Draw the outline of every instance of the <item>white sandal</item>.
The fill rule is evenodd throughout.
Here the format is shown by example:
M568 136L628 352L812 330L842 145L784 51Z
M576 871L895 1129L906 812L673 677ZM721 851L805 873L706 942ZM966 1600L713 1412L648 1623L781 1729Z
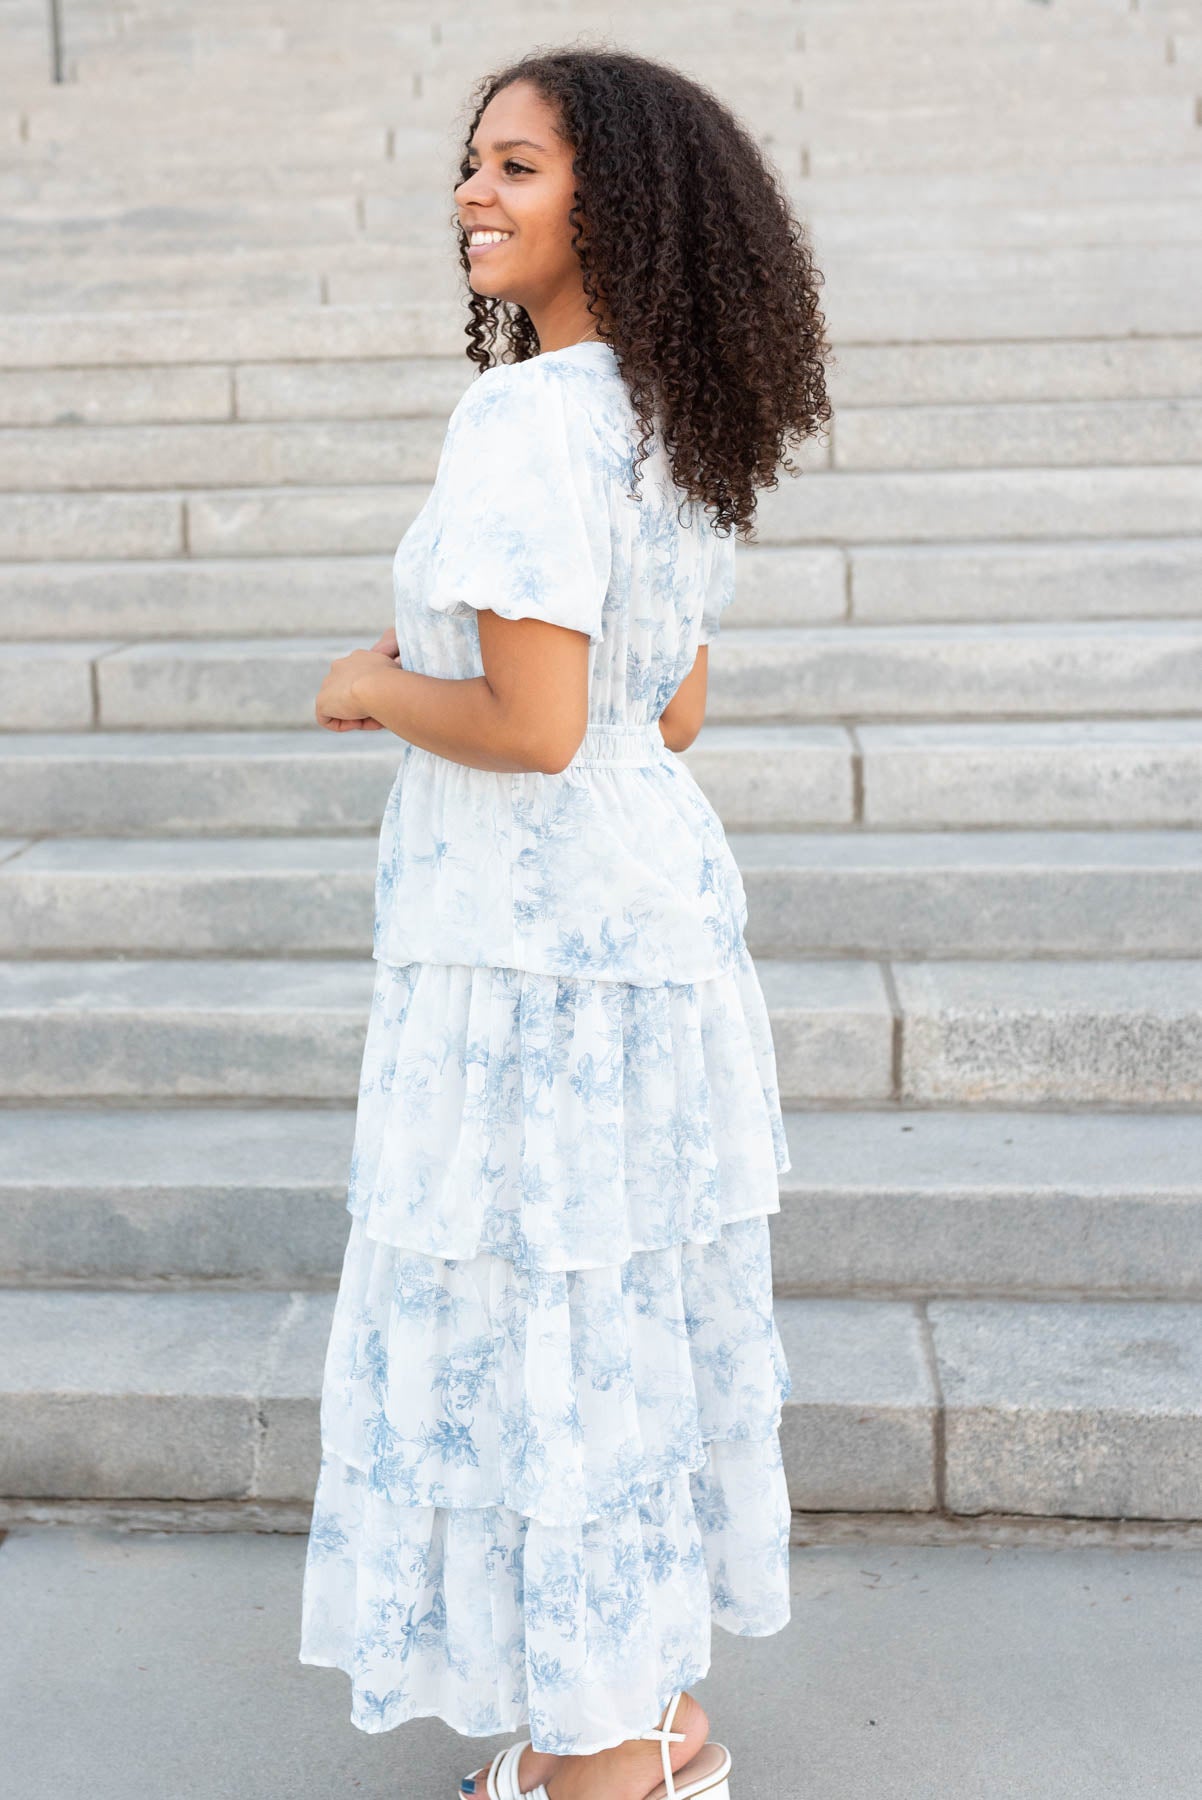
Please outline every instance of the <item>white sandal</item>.
M691 1800L704 1795L707 1800L730 1800L728 1779L733 1760L726 1746L711 1740L707 1741L690 1761L673 1774L668 1746L670 1741L683 1741L687 1734L669 1729L683 1692L678 1690L670 1698L661 1727L639 1734L640 1738L660 1740L664 1779L644 1800ZM547 1800L545 1790L536 1790L537 1800ZM535 1800L529 1794L525 1800Z
M518 1785L518 1765L523 1751L530 1746L530 1739L497 1752L485 1774L485 1794L488 1800L531 1800L534 1793L545 1794L543 1789L521 1791ZM478 1776L470 1775L465 1780L474 1784L470 1789L460 1784L458 1792L459 1800L482 1800Z
M671 1768L669 1742L684 1740L686 1733L671 1730L672 1721L683 1691L677 1691L671 1696L661 1726L637 1735L642 1739L659 1740L665 1778L644 1800L718 1800L730 1800L728 1780L732 1759L726 1746L709 1740L689 1762L674 1774ZM530 1790L519 1790L517 1770L522 1752L531 1742L527 1740L497 1753L487 1771L485 1785L487 1800L549 1800L545 1786L541 1784ZM478 1785L472 1791L460 1785L461 1800L481 1800Z

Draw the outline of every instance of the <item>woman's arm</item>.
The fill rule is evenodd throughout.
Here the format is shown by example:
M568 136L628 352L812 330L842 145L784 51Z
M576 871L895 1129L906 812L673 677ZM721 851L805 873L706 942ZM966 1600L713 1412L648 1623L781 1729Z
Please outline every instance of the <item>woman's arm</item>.
M666 747L675 752L689 747L696 738L704 721L707 699L708 645L700 645L692 669L679 686L661 715L659 722Z
M368 717L415 745L463 764L498 772L561 772L577 751L587 726L589 634L536 619L505 619L487 609L477 610L483 676L466 678L439 678L405 670L377 651L355 651L335 661L317 697L317 721L334 730Z

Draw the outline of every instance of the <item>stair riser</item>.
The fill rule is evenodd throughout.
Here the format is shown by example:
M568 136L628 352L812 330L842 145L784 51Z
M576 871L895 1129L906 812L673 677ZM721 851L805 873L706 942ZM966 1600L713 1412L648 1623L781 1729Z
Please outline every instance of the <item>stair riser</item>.
M984 994L975 1007L957 998L953 975L948 998L903 1010L898 1027L877 970L828 964L812 995L799 1002L775 991L771 964L763 965L782 1096L787 1103L908 1101L929 1105L1194 1105L1202 1100L1202 1001L1173 1003L1183 964L1135 964L1125 984L1132 996L1141 979L1165 989L1161 1007L1074 1011L1038 996L1038 971L1027 971L1031 997L1026 1007L1000 1005ZM35 1004L36 983L24 1005L14 1000L0 1017L0 1097L26 1101L76 1098L354 1101L364 1040L370 968L350 964L345 974L317 962L293 965L293 988L312 970L313 1000L284 996L272 1012L203 999L206 970L201 965L190 996L149 1006L121 993L117 978L75 1006ZM938 965L895 965L893 980L901 990L938 984ZM341 1001L330 990L340 984L348 991Z
M903 862L871 869L742 869L749 910L747 941L753 956L906 956L959 957L1202 956L1202 867L1105 867L968 865L922 869ZM132 862L134 844L106 853L92 872L92 840L75 841L71 867L46 869L0 845L0 956L128 954L202 955L361 955L372 936L376 838L365 835L314 845L296 868L225 868L216 844L208 868L139 870Z
M1202 1114L1149 1115L833 1107L784 1114L792 1167L782 1178L780 1211L771 1217L773 1271L777 1293L902 1296L1014 1294L1202 1298ZM349 1226L346 1204L356 1121L353 1107L165 1106L127 1109L80 1106L9 1108L0 1137L0 1284L167 1285L218 1283L246 1288L334 1287Z
M1202 732L1169 720L1161 729L1100 738L1084 729L1078 742L1053 727L1043 739L1007 734L992 742L900 736L892 726L860 727L858 772L853 743L843 730L814 726L813 733L755 744L712 727L683 757L729 831L782 831L862 823L880 829L1068 827L1192 828L1202 824ZM145 745L126 739L119 749L102 734L62 734L49 746L13 737L0 756L0 831L10 836L51 833L158 835L195 832L377 832L400 756L386 733L322 734L315 723L312 734L330 740L306 750L301 739L258 754L251 733L243 750L229 733L216 752L204 733L174 738L167 754L149 732ZM862 799L856 814L857 771Z
M1181 1305L932 1302L923 1309L889 1301L780 1301L775 1307L794 1386L782 1410L781 1442L793 1508L811 1510L932 1510L1173 1519L1198 1518L1202 1415L1198 1412L1198 1308ZM6 1362L8 1389L0 1398L0 1491L10 1497L311 1498L319 1452L316 1383L333 1304L330 1295L10 1294L2 1298L7 1337L28 1348ZM67 1377L86 1344L105 1348L86 1360L93 1376L77 1389ZM199 1343L218 1346L202 1376L194 1356ZM1108 1369L1125 1369L1111 1393L1104 1392ZM237 1367L238 1385L222 1378Z
M927 628L926 635L834 628L765 641L756 631L731 632L714 652L706 716L714 721L811 723L837 720L1052 719L1191 715L1202 709L1202 629L1155 627L1040 634L1002 627L987 637ZM9 729L303 729L313 723L314 698L332 660L353 648L353 635L301 643L291 634L275 644L247 642L126 647L112 642L15 646L0 654L0 713Z
M1185 1200L1133 1195L1129 1200L992 1196L942 1200L923 1195L824 1192L820 1198L790 1191L785 1177L781 1213L772 1222L774 1285L778 1295L899 1297L1038 1295L1202 1300L1202 1193ZM0 1282L7 1286L162 1287L215 1284L243 1289L335 1288L348 1226L345 1173L322 1190L196 1188L84 1190L0 1187Z
M1191 536L1202 513L1202 465L1136 467L867 471L819 470L761 495L757 510L757 541L769 545L966 543L975 540L1043 540ZM26 493L7 496L0 525L0 556L9 560L250 556L391 554L428 495L428 486L409 482L377 486L134 492Z

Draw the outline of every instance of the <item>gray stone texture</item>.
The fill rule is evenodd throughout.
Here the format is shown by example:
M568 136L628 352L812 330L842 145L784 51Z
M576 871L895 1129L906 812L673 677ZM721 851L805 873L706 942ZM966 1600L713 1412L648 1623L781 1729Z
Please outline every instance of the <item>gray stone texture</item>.
M757 136L813 248L831 343L831 427L800 444L737 554L738 599L708 655L708 724L682 757L730 832L773 1036L791 1160L771 1224L778 1315L794 1381L780 1430L795 1508L959 1527L982 1513L1042 1519L1202 1521L1202 160L1197 118L1202 36L1188 0L813 4L730 17L709 0L689 14L621 15L618 37L710 83ZM522 0L501 19L256 0L113 9L67 7L62 82L49 79L46 9L4 6L0 386L0 1504L213 1508L204 1518L303 1528L317 1466L320 1365L343 1245L357 1071L367 1022L375 835L402 753L393 734L322 732L312 702L328 661L390 626L392 553L428 495L448 414L472 380L449 216L459 114L473 78L545 36L547 12ZM986 1590L948 1584L971 1627L956 1644L924 1600L934 1565L905 1571L908 1638L889 1614L889 1677L853 1756L797 1712L798 1662L788 1672L790 1736L746 1744L734 1790L902 1793L1193 1795L1197 1757L1182 1733L1188 1576L1137 1615L1126 1579L997 1561ZM323 1761L304 1717L282 1752L254 1729L175 1755L197 1682L227 1725L236 1714L195 1655L183 1705L153 1656L126 1652L123 1719L91 1666L98 1718L85 1732L27 1732L21 1794L328 1792L352 1771ZM194 1561L161 1542L145 1575L109 1540L15 1538L0 1544L18 1708L33 1723L86 1636L178 1592L255 1582L253 1552L199 1537ZM844 1662L862 1677L865 1610L899 1584L860 1551L798 1563L799 1618L833 1696ZM969 1731L916 1705L960 1670ZM397 1793L397 1769L358 1744L362 1791ZM1123 1637L1122 1690L1098 1647ZM1034 1618L1056 1677L1028 1656ZM434 1758L401 1788L430 1792Z

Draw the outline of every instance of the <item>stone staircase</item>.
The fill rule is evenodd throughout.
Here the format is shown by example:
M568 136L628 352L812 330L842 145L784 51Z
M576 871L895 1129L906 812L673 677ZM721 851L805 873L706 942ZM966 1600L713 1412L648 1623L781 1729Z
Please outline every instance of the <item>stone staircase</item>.
M0 80L0 1107L0 1519L154 1507L304 1528L316 1470L320 1365L346 1227L345 1185L368 997L375 834L398 754L388 734L321 733L311 703L327 661L390 623L390 557L428 491L447 414L469 380L449 222L459 114L473 79L520 49L592 35L666 58L714 85L755 127L814 236L835 352L833 429L760 504L757 544L739 550L739 599L712 653L710 721L686 759L723 816L749 892L749 937L771 1009L793 1162L773 1227L778 1317L794 1381L781 1432L796 1510L1202 1520L1202 10L1159 0L817 0L684 16L519 5L507 23L365 0L331 11L304 0L65 0L56 84L42 0L0 0L8 56Z

